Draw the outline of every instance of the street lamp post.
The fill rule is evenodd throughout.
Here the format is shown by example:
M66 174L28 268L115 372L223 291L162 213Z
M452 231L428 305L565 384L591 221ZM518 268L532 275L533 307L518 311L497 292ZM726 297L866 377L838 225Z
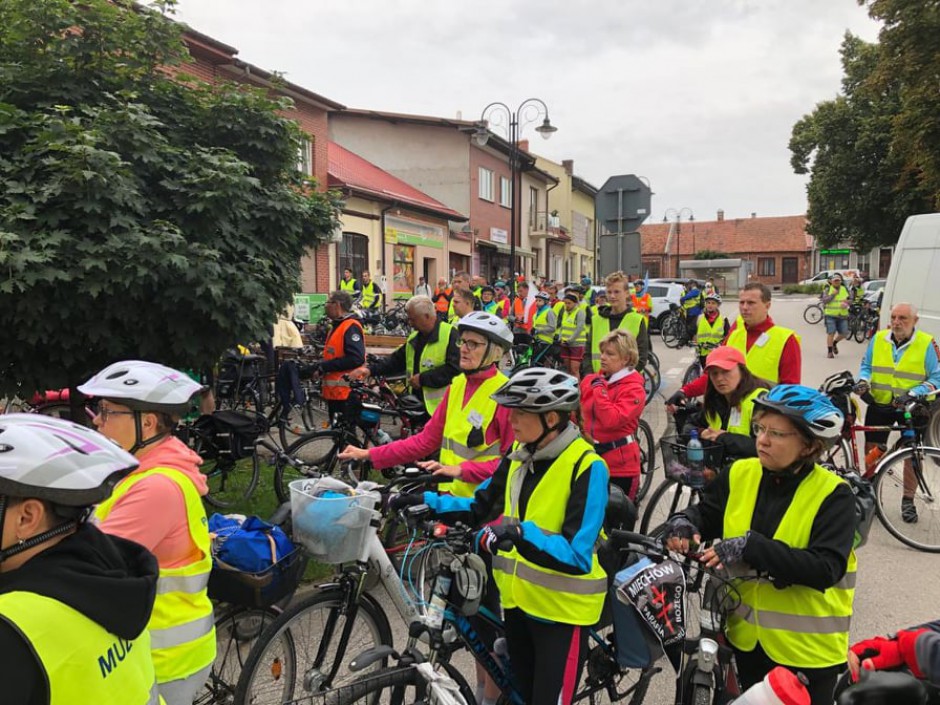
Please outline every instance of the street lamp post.
M686 206L680 209L668 208L665 212L662 222L666 223L671 219L675 221L676 245L676 260L675 275L677 278L681 277L680 268L680 261L681 253L679 244L681 225L681 220L684 215L689 222L694 222L694 215L692 210Z
M492 102L483 109L480 121L473 135L474 142L481 147L485 146L489 138L489 124L506 127L510 146L510 209L511 215L509 253L511 286L509 286L509 316L513 315L516 290L515 263L516 240L518 233L518 223L517 180L520 174L521 151L519 147L520 132L526 126L543 118L541 124L534 129L546 140L558 129L550 123L547 105L540 98L530 98L523 101L514 111L502 102Z

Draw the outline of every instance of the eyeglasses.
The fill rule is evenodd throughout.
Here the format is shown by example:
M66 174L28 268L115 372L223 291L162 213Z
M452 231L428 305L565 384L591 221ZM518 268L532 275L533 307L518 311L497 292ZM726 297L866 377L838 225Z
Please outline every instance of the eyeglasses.
M456 345L459 347L467 347L468 351L473 352L478 349L482 347L487 344L484 342L477 342L461 338L456 341Z
M100 418L102 423L107 423L109 417L124 415L132 416L136 413L132 411L121 411L102 406L98 406L96 417Z
M773 441L780 441L790 436L799 435L798 432L789 432L768 428L757 423L752 423L752 430L755 437L762 434L766 435Z

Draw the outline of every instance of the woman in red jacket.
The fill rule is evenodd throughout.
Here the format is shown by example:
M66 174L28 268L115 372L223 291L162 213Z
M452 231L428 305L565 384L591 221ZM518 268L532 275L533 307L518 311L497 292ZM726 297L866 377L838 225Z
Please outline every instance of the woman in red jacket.
M619 485L631 500L635 499L640 471L640 450L635 436L639 420L644 408L646 398L642 375L634 369L639 357L636 340L632 334L622 329L616 329L600 342L600 373L587 375L581 382L583 433L595 446L596 451L608 465L611 483Z

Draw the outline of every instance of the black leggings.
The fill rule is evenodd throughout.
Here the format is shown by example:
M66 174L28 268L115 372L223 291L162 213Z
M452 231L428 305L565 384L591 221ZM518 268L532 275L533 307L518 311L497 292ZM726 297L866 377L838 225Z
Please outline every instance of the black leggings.
M840 674L846 667L845 663L837 666L818 668L802 668L786 666L790 670L803 674L808 681L807 688L811 698L811 705L833 705L833 693ZM741 683L742 691L761 681L768 672L778 665L766 654L758 643L752 652L744 652L734 648L736 662Z
M526 705L568 705L572 702L582 666L587 654L588 627L544 621L534 618L517 608L504 609L505 634L516 685Z

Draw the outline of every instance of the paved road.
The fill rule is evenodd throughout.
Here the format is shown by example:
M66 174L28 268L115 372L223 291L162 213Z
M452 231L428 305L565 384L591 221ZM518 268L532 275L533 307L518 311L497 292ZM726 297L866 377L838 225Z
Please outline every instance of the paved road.
M858 579L852 633L853 639L894 631L900 627L937 618L940 612L934 592L940 584L940 556L917 552L901 544L888 534L876 520L867 545L859 551ZM842 343L839 357L831 360L827 358L825 334L822 324L811 326L802 320L802 311L812 298L780 297L773 300L771 315L779 324L795 329L802 336L803 358L803 383L816 387L830 374L847 369L857 374L865 346L849 341ZM649 406L644 416L653 427L656 440L665 432L667 419L661 401L678 388L685 368L692 360L692 349L669 350L657 339L653 344L660 358L663 375L662 397ZM667 666L665 671L655 678L646 702L656 705L668 705L673 702L674 688L671 671ZM469 659L461 655L457 663L472 682L473 669ZM401 644L405 637L404 625L393 617L396 633L396 644ZM729 317L736 315L736 302L730 300L722 307ZM661 480L661 469L653 484Z

